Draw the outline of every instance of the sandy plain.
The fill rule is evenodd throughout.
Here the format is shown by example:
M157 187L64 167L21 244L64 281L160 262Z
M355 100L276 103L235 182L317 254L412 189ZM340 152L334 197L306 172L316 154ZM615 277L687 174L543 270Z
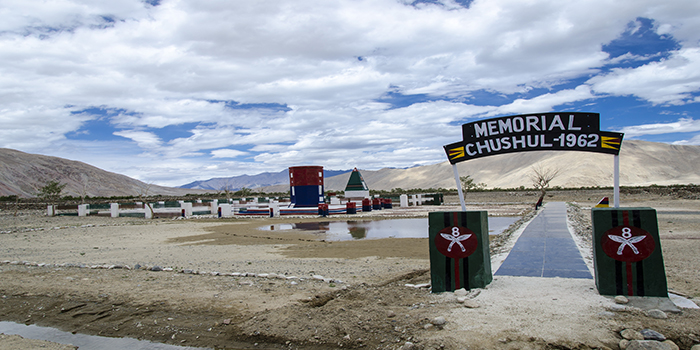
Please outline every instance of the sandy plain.
M326 242L320 232L264 231L257 229L263 225L350 219L346 217L195 219L184 220L87 217L44 217L41 212L21 212L16 216L7 211L0 213L0 320L56 327L67 331L115 337L129 337L179 345L227 349L327 349L331 348L414 349L617 349L620 330L650 328L660 331L685 350L700 342L700 311L687 308L662 320L647 317L641 308L617 309L610 298L598 294L593 280L497 276L487 288L470 290L467 297L479 308L465 308L452 293L431 294L428 289L409 286L430 282L427 239L390 239ZM694 301L700 298L700 200L646 193L622 195L621 206L656 208L669 289ZM535 193L469 193L467 210L487 210L490 215L518 215L524 218L491 242L494 272L531 216ZM601 191L552 191L546 200L570 202L570 227L590 265L590 208L607 192ZM427 217L428 211L457 211L456 198L447 198L445 206L384 210L350 217L354 220L372 220L403 217ZM446 319L444 326L431 326L437 316ZM149 271L155 265L167 271Z

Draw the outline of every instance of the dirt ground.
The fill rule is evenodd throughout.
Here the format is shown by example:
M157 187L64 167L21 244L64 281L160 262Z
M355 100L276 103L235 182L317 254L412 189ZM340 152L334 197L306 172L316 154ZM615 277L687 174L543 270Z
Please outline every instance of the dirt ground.
M430 281L427 239L390 239L325 242L321 233L312 231L264 231L257 228L271 224L347 220L343 215L326 218L257 218L158 220L93 217L47 217L28 211L16 215L0 211L0 320L54 327L68 331L113 337L129 337L171 344L222 349L313 349L348 348L396 349L571 349L618 348L619 331L625 328L651 328L661 332L685 350L700 342L700 311L692 309L670 314L668 319L653 319L634 307L618 311L609 297L598 296L593 280L528 278L499 276L486 288L469 291L467 296L477 308L467 308L451 293L431 294L427 288L413 287ZM659 225L669 289L692 300L700 300L700 201L644 193L622 196L621 206L657 208ZM468 210L488 210L490 215L516 215L524 217L502 235L492 239L492 264L497 268L529 217L536 194L506 193L469 194ZM602 191L551 192L547 200L571 202L574 226L585 247L586 235L590 236L590 208L606 193ZM401 217L427 217L428 211L459 210L454 199L447 198L447 206L384 210L350 217L354 220L371 220ZM434 318L444 317L445 325L433 326Z

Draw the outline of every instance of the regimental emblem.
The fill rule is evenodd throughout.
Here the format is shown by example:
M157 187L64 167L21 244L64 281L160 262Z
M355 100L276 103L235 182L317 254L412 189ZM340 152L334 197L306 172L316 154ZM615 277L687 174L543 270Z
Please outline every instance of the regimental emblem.
M449 159L452 159L464 157L466 153L465 152L465 147L463 146L455 148L453 148L448 150L448 155Z
M619 150L622 141L621 138L617 137L601 136L601 148L613 149L614 150Z
M435 246L440 253L448 257L456 259L466 258L475 252L478 244L478 241L474 232L464 227L458 226L452 226L441 230L435 237Z
M605 232L602 238L602 248L606 255L616 260L626 262L637 262L645 259L653 253L656 245L652 236L646 231L636 227L622 226L618 226Z

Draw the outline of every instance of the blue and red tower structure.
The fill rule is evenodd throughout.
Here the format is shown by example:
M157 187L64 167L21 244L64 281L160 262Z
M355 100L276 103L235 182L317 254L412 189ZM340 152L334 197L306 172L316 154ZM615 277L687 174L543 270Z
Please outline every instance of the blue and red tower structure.
M322 166L298 166L289 168L290 191L291 201L294 207L318 207L318 205L324 203L324 179Z

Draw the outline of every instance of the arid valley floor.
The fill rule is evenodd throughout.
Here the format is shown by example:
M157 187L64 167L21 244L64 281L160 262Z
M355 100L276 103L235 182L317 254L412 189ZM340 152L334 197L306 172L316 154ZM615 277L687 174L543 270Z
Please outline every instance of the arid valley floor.
M114 337L129 337L185 346L231 349L318 349L341 348L398 349L410 342L415 349L617 349L620 329L652 328L664 334L685 350L700 342L700 310L686 309L665 319L649 318L638 308L615 309L612 299L598 294L593 280L497 276L487 288L472 290L467 294L477 308L468 308L457 302L453 293L431 294L428 289L409 286L430 282L427 238L365 240L329 242L319 232L263 231L257 228L274 223L339 220L371 220L404 217L427 217L427 211L459 211L456 198L447 198L448 205L390 209L347 217L192 219L185 220L90 217L47 217L41 212L0 211L0 321L51 326L67 331ZM622 207L653 207L657 212L669 289L694 301L700 300L700 200L644 193L622 195ZM469 193L468 210L487 210L490 215L515 215L524 217L501 235L491 238L492 263L497 267L513 244L518 230L531 216L535 193ZM584 251L590 253L590 209L602 196L611 194L604 191L553 191L545 200L568 202L570 224ZM443 326L432 326L431 320L439 316L447 320ZM156 265L166 271L149 271ZM239 275L246 272L257 277Z

